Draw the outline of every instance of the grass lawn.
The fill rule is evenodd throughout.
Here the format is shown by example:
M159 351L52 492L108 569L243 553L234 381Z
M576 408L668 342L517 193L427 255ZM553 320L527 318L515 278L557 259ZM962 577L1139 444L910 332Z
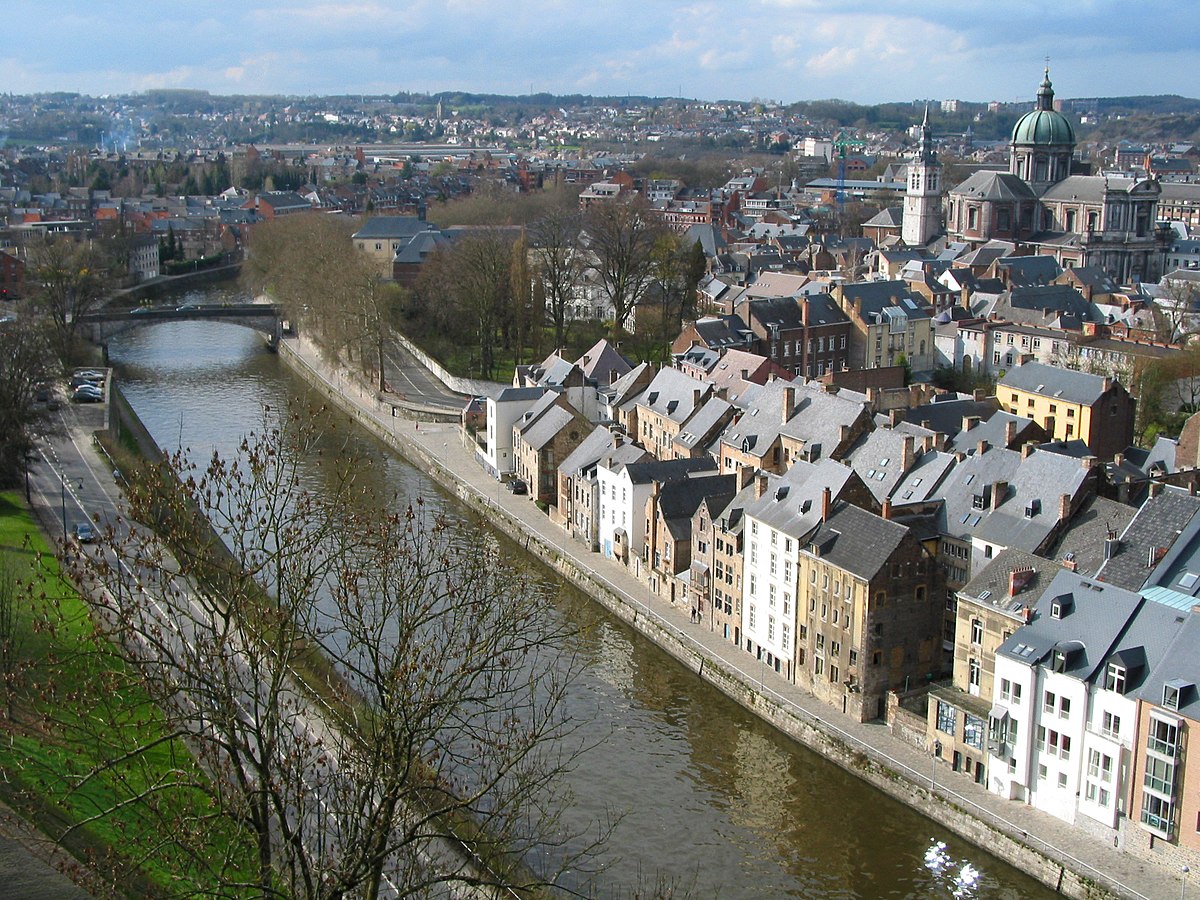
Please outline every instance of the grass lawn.
M253 858L224 821L210 819L207 781L181 740L165 735L165 723L110 646L94 637L86 605L60 571L59 565L17 493L0 493L0 550L13 592L12 643L2 724L8 740L0 740L0 796L78 858L90 860L124 894L153 896L205 888L214 884L213 868L251 871L236 861ZM190 842L175 839L192 829L205 835L205 858L181 848Z

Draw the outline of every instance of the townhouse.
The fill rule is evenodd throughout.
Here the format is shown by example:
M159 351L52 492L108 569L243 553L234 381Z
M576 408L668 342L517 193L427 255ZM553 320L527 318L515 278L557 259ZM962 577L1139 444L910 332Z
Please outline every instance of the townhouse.
M906 362L913 372L931 371L934 366L932 314L923 297L913 293L904 281L841 283L830 292L851 323L850 352L846 363L852 368L869 369L900 365Z

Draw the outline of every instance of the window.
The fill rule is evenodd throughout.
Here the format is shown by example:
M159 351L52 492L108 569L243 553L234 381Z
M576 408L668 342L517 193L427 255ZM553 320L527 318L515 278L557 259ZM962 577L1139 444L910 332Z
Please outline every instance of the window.
M979 660L972 658L969 662L969 692L976 696L979 694L981 679L981 666Z
M982 643L983 629L983 624L981 620L977 619L971 619L971 645L979 645Z
M783 623L781 627L781 639L780 641L781 649L788 650L790 646L790 627L787 623Z
M1056 704L1056 695L1052 692L1046 690L1044 697L1043 712L1047 714L1052 714L1055 712Z
M1147 743L1147 748L1152 751L1174 759L1178 742L1178 727L1175 723L1154 717L1151 717Z
M752 629L756 627L756 609L754 605L750 603L748 610L748 623L750 628Z
M1064 772L1060 772L1058 775L1058 788L1065 788L1067 785L1067 774Z
M1059 704L1059 715L1064 719L1070 719L1070 711L1071 703L1069 698L1065 697L1060 697Z
M1146 788L1169 796L1173 794L1174 786L1175 765L1172 761L1159 758L1151 755L1146 757L1145 763L1146 765L1143 784Z
M939 699L937 709L937 717L936 726L939 731L951 735L956 734L956 712L953 706Z
M768 616L768 624L767 637L769 641L773 641L775 636L775 616Z
M975 716L969 714L965 716L964 741L967 745L979 750L983 750L984 728L984 720Z
M1124 666L1114 662L1115 663L1109 663L1106 671L1104 688L1124 695L1126 678L1126 670Z
M824 659L818 656L814 658L814 675L819 676L823 674L824 670Z
M1171 800L1160 797L1150 793L1144 793L1141 814L1142 823L1161 833L1169 836L1172 832L1173 804Z
M1120 717L1108 712L1104 712L1102 719L1102 732L1106 737L1115 738L1119 736L1120 726Z

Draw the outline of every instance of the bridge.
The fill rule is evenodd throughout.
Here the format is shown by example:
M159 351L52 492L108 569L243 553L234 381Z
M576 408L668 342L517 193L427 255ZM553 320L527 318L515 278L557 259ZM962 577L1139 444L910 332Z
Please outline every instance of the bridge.
M211 321L251 328L263 334L271 347L276 347L286 329L281 307L275 304L251 303L226 305L186 304L182 306L145 306L128 309L103 309L77 317L82 332L95 344L104 344L114 336L138 327L172 321Z

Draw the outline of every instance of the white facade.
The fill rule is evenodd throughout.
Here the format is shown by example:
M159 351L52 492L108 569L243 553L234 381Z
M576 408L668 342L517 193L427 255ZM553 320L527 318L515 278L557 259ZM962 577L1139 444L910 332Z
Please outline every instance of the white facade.
M632 555L640 555L645 545L644 527L639 523L640 517L652 490L652 484L633 484L624 463L612 471L601 464L596 469L599 489L597 525L597 535L601 553L610 559L615 556L614 547L619 544L618 531L629 547Z
M743 595L741 633L764 652L794 663L798 598L799 542L791 537L748 515L746 522L743 553Z
M482 455L482 461L494 477L501 478L514 471L513 446L514 426L541 395L542 389L510 389L502 392L498 398L488 398L486 406L487 417L486 448Z

